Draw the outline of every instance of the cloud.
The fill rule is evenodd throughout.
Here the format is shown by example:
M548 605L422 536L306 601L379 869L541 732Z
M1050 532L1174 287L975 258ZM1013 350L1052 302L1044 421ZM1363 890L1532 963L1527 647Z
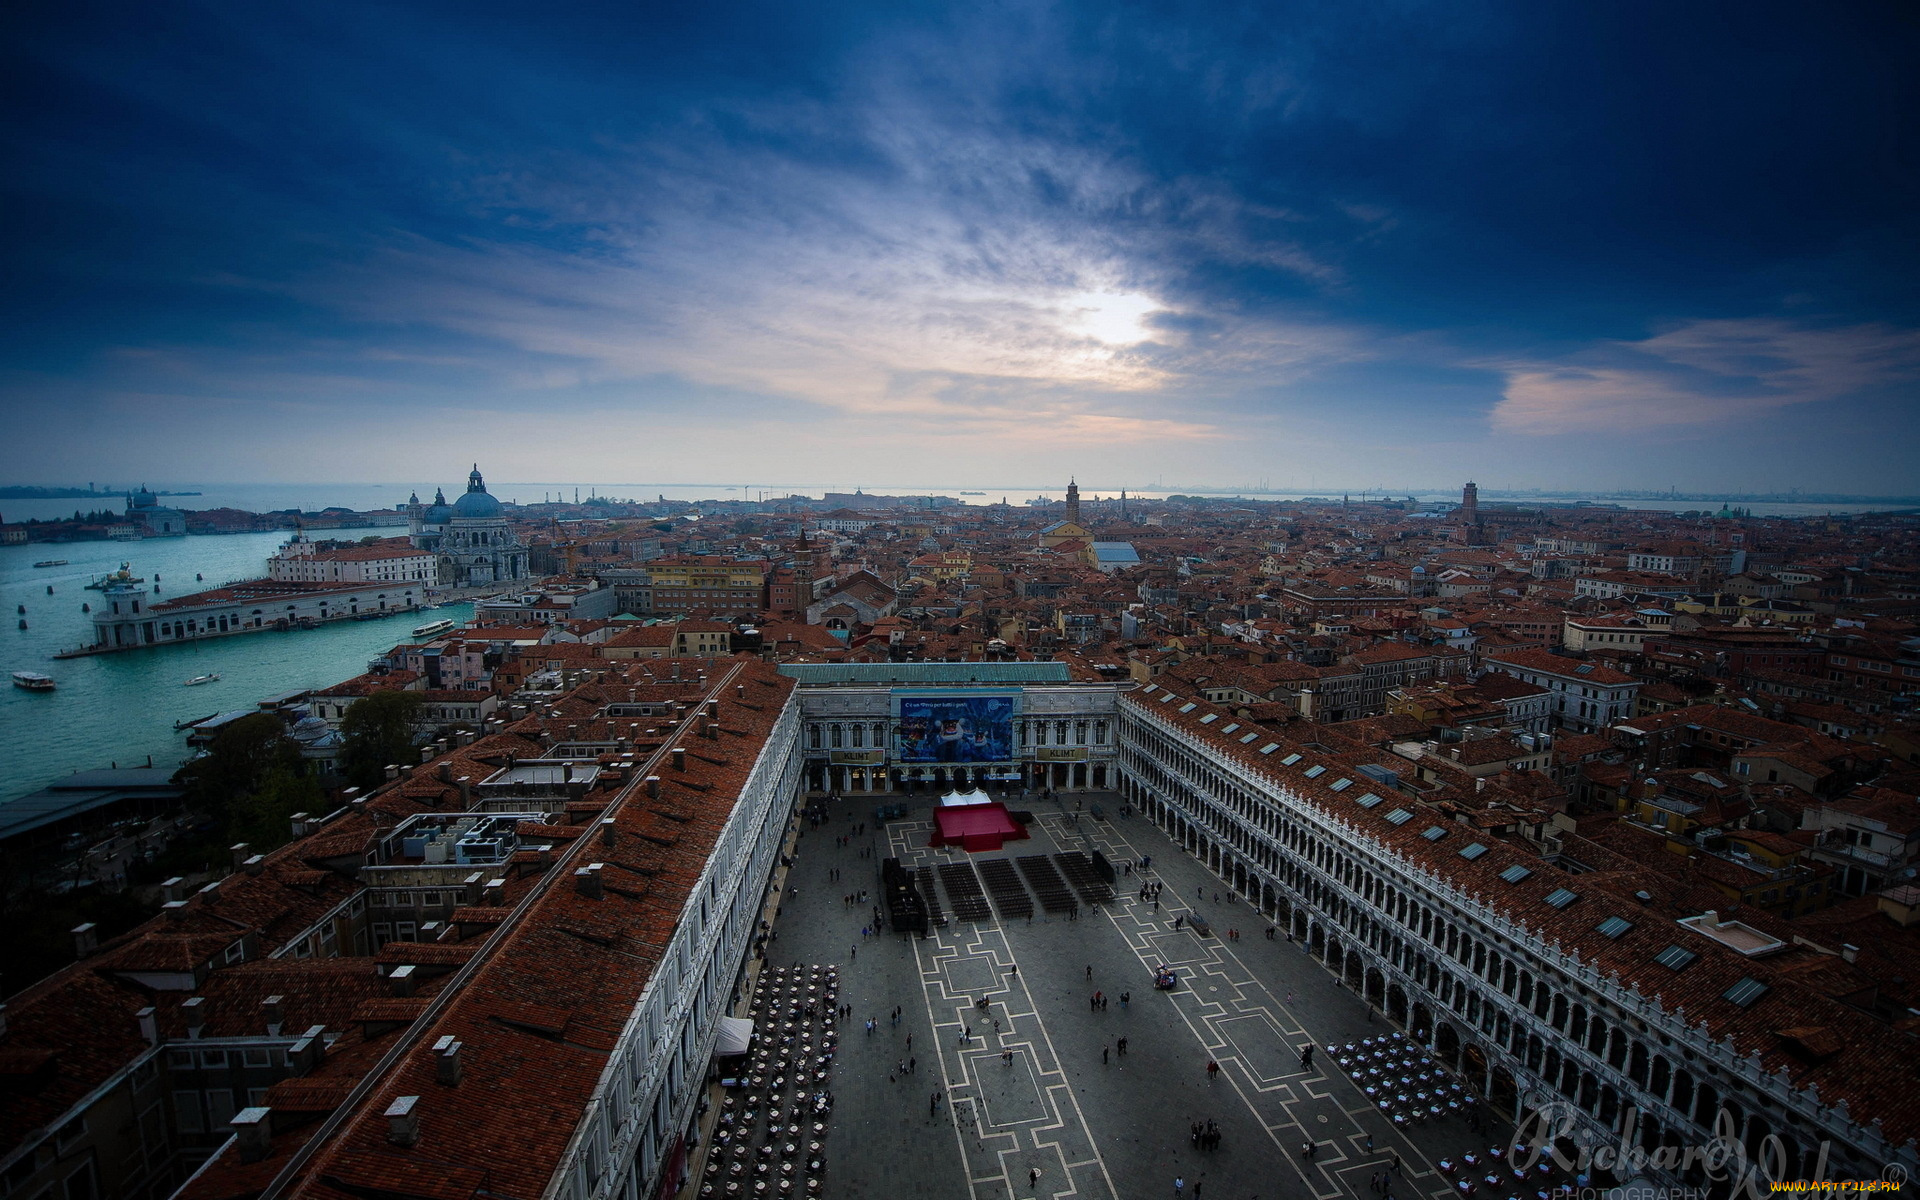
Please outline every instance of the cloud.
M1500 432L1536 435L1594 432L1627 433L1635 430L1734 422L1793 406L1830 401L1885 386L1920 379L1920 332L1879 324L1817 329L1769 318L1695 321L1638 342L1607 342L1556 361L1508 361L1484 364L1506 375L1503 397L1490 412L1491 425Z

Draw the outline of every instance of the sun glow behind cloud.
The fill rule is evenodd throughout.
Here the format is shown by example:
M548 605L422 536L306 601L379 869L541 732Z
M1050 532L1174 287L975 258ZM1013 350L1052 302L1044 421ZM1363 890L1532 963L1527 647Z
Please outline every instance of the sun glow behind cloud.
M1144 322L1145 317L1165 310L1165 306L1146 295L1135 293L1085 292L1071 298L1068 309L1075 315L1068 328L1111 346L1128 346L1149 340L1153 335Z

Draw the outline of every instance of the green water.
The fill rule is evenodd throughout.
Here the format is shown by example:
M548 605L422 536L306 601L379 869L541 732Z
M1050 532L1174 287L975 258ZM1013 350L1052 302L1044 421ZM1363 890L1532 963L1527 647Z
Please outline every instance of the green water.
M82 585L128 561L151 589L157 574L164 599L265 573L265 560L286 539L282 533L0 547L0 600L7 625L0 629L0 669L40 671L58 681L52 693L31 693L8 684L0 689L0 803L33 791L67 773L111 764L176 766L187 752L175 722L253 706L262 698L294 690L326 686L364 672L370 658L410 638L411 629L430 620L470 618L471 605L283 633L265 632L56 661L55 652L93 641L91 621L80 605L99 602L101 594ZM184 680L210 671L223 677L216 683L187 687ZM71 559L65 567L33 568L35 560ZM24 603L28 630L16 629Z

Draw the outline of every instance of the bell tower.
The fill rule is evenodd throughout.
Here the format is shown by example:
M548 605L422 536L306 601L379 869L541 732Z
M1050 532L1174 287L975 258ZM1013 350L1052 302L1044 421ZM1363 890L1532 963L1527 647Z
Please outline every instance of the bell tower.
M1078 525L1081 521L1079 491L1076 483L1071 477L1066 496L1066 513L1065 520Z

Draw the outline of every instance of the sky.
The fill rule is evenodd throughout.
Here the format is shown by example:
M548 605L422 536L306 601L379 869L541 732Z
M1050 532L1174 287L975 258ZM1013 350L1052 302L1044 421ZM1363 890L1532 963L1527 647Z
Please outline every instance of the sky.
M474 459L500 479L812 481L955 487L1080 482L1097 490L1260 483L1276 488L1649 488L1912 493L1920 456L1918 20L1904 4L1336 2L786 3L107 4L24 0L0 22L0 482L459 478Z

